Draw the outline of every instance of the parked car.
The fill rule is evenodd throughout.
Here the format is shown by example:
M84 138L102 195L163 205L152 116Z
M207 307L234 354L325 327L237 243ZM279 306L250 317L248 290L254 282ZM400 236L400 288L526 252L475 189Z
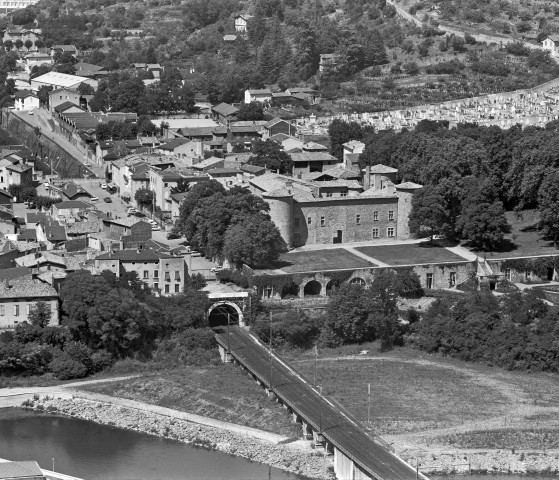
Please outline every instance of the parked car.
M101 184L101 188L103 189L107 189L107 184L103 184L105 183Z
M176 239L180 238L180 235L176 233L172 232L170 232L166 235L166 239L169 240Z
M161 229L158 225L154 224L156 225L152 225L152 231L160 231Z
M105 197L104 200L104 202L108 203L112 203L112 199L109 197Z
M216 266L212 268L211 267L210 271L215 273L216 272L223 269L222 268L221 266Z

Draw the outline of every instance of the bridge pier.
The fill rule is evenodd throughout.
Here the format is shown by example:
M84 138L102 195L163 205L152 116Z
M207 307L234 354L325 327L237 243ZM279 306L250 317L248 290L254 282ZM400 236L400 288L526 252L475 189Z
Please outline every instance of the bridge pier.
M337 480L375 480L366 474L349 458L342 453L338 448L334 447L334 470Z
M218 347L221 359L223 363L231 363L232 361L232 357L231 353L226 350L225 348L220 345L218 345Z
M313 433L312 431L312 427L305 422L303 421L301 421L302 425L302 429L303 439L307 440L311 438L312 438Z

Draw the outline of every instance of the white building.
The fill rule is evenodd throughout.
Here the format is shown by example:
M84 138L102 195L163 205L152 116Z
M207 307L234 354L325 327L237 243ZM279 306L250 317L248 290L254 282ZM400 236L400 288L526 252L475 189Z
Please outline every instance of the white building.
M31 110L40 107L40 101L38 97L33 93L27 90L15 92L15 99L14 104L15 110Z
M272 102L272 92L268 89L250 89L245 91L245 98L244 103L248 104L254 101L265 102Z
M65 88L75 89L82 83L86 83L90 85L95 89L97 88L98 82L95 80L84 77L56 72L49 72L31 80L31 85L32 89L37 91L43 86L52 86L54 90L58 89Z
M0 13L7 13L19 9L26 8L27 6L36 4L39 0L0 0Z
M242 14L235 17L235 30L238 32L247 32L247 24L249 19L253 17L254 16L246 14Z
M548 35L542 42L542 48L545 50L549 51L552 56L556 56L558 51L559 51L559 35Z

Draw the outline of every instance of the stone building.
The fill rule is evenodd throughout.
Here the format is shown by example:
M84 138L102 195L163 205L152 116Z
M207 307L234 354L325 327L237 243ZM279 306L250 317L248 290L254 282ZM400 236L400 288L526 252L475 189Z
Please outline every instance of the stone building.
M185 261L182 256L175 256L157 252L151 249L141 249L135 250L130 249L105 253L95 258L94 263L95 270L98 274L105 270L113 272L118 277L127 272L136 272L139 279L152 289L160 291L162 295L178 294L183 292L187 270Z
M355 180L312 181L269 173L249 180L251 191L260 196L269 204L271 217L289 247L297 247L309 244L332 244L387 239L409 239L408 219L411 208L411 199L415 191L423 187L410 182L394 185L397 170L381 165L377 165L366 171L363 187Z
M50 305L51 311L51 318L49 324L55 326L59 324L59 297L54 287L36 280L22 279L16 279L14 280L6 280L0 283L0 329L5 329L14 328L18 324L27 321L31 308L41 301Z

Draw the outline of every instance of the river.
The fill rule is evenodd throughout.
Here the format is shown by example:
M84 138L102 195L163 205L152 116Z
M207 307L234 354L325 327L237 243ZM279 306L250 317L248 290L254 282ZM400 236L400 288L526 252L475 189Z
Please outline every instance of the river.
M287 480L300 480L301 477L238 457L140 433L114 428L77 419L42 414L16 409L0 409L0 458L11 460L36 460L42 468L51 470L53 458L55 471L89 480Z

